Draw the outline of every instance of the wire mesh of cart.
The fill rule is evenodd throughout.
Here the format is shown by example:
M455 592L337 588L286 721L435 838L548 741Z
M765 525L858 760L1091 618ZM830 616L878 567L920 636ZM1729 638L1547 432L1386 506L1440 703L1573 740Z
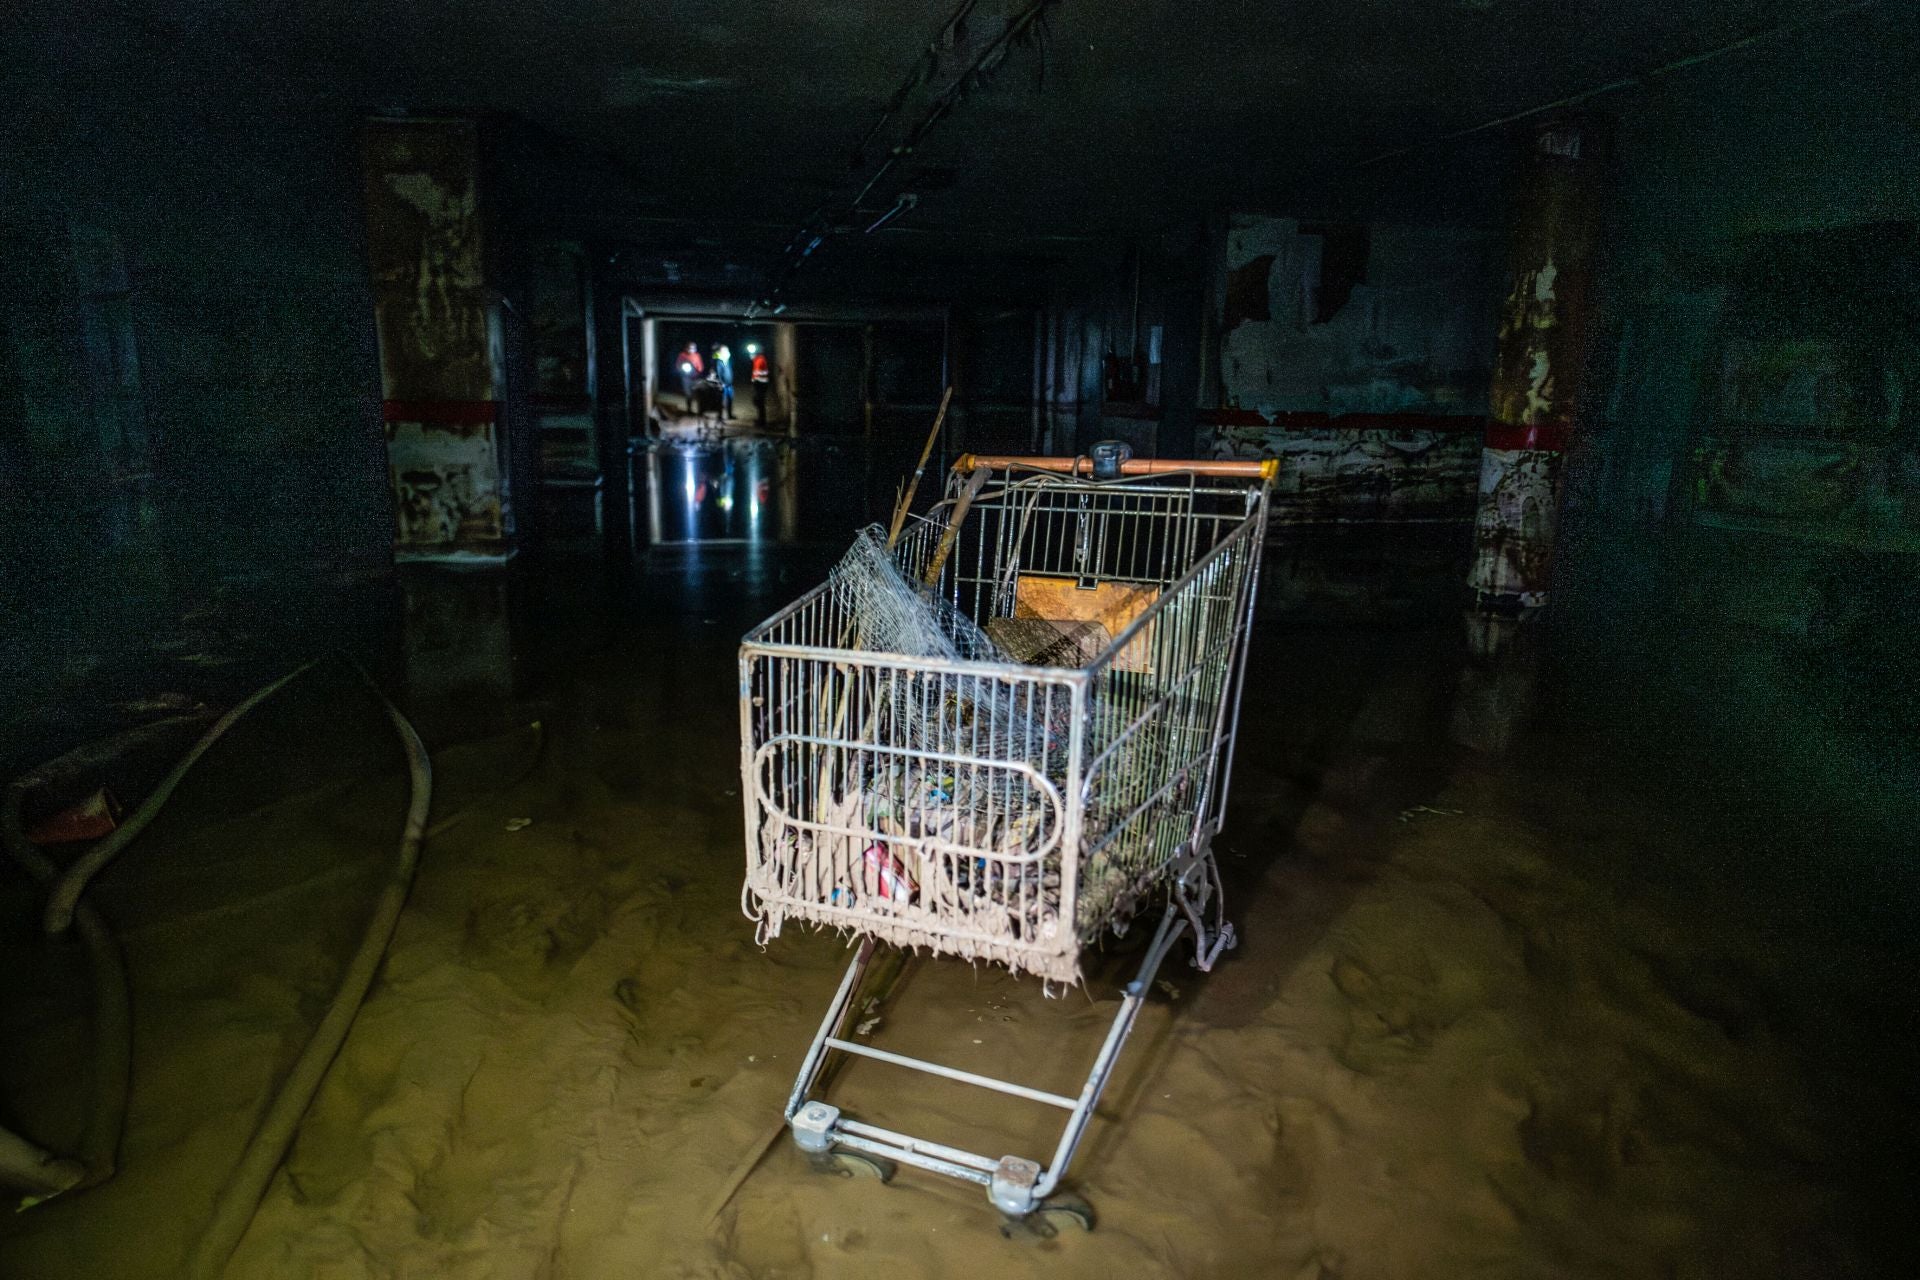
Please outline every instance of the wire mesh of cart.
M857 938L856 952L803 1062L785 1113L796 1143L817 1156L846 1150L983 1184L1001 1211L1018 1219L1045 1207L1057 1189L1163 958L1189 932L1202 970L1233 944L1211 844L1224 814L1273 464L967 456L954 464L943 499L890 546L878 528L864 533L829 579L749 633L740 650L740 682L747 859L743 904L765 942L793 920ZM1052 982L1079 983L1082 953L1154 906L1159 923L1078 1097L1066 1096L882 1049L851 1038L851 1009L877 944L996 964ZM814 1096L832 1053L866 1057L1061 1108L1069 1116L1048 1163L1016 1155L993 1158L881 1127Z

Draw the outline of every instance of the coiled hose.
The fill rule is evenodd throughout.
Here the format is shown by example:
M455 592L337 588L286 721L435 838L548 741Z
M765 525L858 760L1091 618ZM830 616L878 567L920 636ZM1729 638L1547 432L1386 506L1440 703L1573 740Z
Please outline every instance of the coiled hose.
M385 955L409 891L424 839L431 800L431 765L426 749L412 725L362 669L354 668L381 703L405 749L410 775L410 802L396 860L357 949L341 979L331 1004L286 1078L216 1202L214 1214L191 1256L188 1274L196 1280L213 1280L221 1274L249 1225L276 1169L282 1162L303 1117L345 1039Z
M78 901L88 882L116 857L155 818L191 767L240 719L287 684L317 664L311 660L244 698L214 723L122 824L92 847L59 876L44 908L43 928L51 936L65 931L72 923Z
M106 1181L114 1174L127 1105L130 1073L131 1022L125 966L118 944L103 918L89 904L79 903L72 917L88 958L91 993L90 1015L93 1056L87 1072L88 1118L75 1155L86 1171L67 1191L84 1189ZM131 729L42 765L10 783L0 797L0 847L37 884L50 889L60 877L58 867L24 835L23 813L26 796L62 777L114 759L199 720L198 716L171 717Z
M117 943L98 912L81 898L87 883L151 822L192 765L239 719L316 663L311 661L253 693L215 722L118 830L63 872L23 835L24 796L61 772L59 761L16 779L0 798L0 845L35 882L50 889L43 925L50 934L75 926L90 956L94 1058L90 1074L91 1107L78 1159L87 1172L75 1188L95 1185L113 1175L127 1107L131 1026L124 962ZM431 762L416 729L357 663L353 670L379 700L404 749L410 776L410 800L396 860L359 944L323 1017L286 1077L216 1201L213 1216L190 1257L189 1274L197 1280L212 1280L222 1273L245 1232L308 1107L345 1040L390 943L417 867L431 802Z

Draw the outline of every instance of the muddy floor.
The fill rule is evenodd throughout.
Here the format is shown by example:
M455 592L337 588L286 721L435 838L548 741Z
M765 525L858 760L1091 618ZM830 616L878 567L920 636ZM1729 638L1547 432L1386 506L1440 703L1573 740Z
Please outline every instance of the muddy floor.
M904 1171L892 1184L816 1172L775 1129L795 1068L848 957L843 940L793 930L761 950L742 915L734 642L754 617L798 591L805 570L755 555L659 564L625 607L547 602L552 643L533 694L437 750L436 828L384 970L233 1263L233 1276L518 1278L871 1276L1840 1277L1914 1274L1896 1228L1912 1186L1910 955L1896 929L1841 929L1819 895L1737 887L1738 842L1676 789L1611 776L1567 741L1494 765L1442 748L1449 630L1262 627L1222 856L1243 944L1209 975L1168 963L1069 1179L1099 1214L1096 1230L1007 1236L978 1189ZM20 1280L174 1275L273 1085L319 1015L391 856L405 800L398 755L373 703L324 681L217 748L162 822L99 883L99 901L126 944L137 1014L133 1108L116 1181L0 1224L0 1275ZM961 963L919 961L866 1023L872 1043L1075 1093L1117 1003L1118 951L1084 990L1060 991ZM53 1146L72 1135L82 1025L72 958L32 942L25 899L6 899L5 1120ZM860 1062L834 1080L835 1100L868 1118L989 1152L1045 1154L1056 1113ZM306 754L298 785L239 786L251 762Z

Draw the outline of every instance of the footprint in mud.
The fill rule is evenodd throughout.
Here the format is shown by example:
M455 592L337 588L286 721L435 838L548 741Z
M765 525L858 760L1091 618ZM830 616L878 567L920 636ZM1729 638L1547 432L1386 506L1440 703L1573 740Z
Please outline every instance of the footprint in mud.
M807 1236L794 1205L770 1201L750 1200L743 1203L728 1232L723 1246L729 1274L761 1280L810 1280L814 1273Z
M592 891L565 898L530 894L483 901L468 910L462 952L471 961L519 985L537 981L577 959L604 933L609 913L604 896Z
M1431 967L1422 954L1386 973L1378 973L1355 957L1343 955L1335 959L1329 977L1347 1005L1348 1034L1334 1056L1349 1069L1362 1074L1422 1058L1436 1037L1454 1022L1458 1013L1443 1006Z
M1648 952L1642 955L1663 993L1684 1011L1718 1027L1730 1039L1739 1041L1757 1029L1779 1022L1781 1018L1781 1002L1768 991L1761 978L1744 964L1722 957L1693 957L1685 959Z
M1527 923L1509 922L1510 931L1519 934L1522 963L1527 975L1536 982L1557 989L1565 989L1572 986L1576 976L1571 952L1555 926L1540 922Z
M1291 1274L1290 1280L1342 1280L1345 1264L1343 1255L1336 1250L1320 1248L1303 1261Z
M1263 1184L1273 1201L1276 1215L1311 1214L1316 1204L1314 1173L1337 1155L1341 1144L1341 1124L1334 1112L1321 1103L1305 1097L1291 1096L1280 1099L1265 1118L1272 1137L1272 1159Z
M1616 1088L1602 1094L1568 1098L1533 1096L1526 1116L1519 1122L1517 1133L1520 1147L1530 1165L1551 1178L1572 1183L1589 1191L1604 1191L1612 1187L1622 1167L1634 1159L1638 1142L1635 1132L1636 1100L1631 1090Z

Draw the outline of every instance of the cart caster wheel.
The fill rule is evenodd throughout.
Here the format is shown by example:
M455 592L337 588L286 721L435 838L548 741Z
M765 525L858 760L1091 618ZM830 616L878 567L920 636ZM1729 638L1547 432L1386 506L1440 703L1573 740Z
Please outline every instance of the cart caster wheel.
M1004 1219L1001 1228L1002 1235L1009 1239L1050 1240L1056 1238L1064 1228L1073 1227L1088 1233L1096 1226L1096 1216L1092 1207L1085 1199L1070 1193L1058 1193L1036 1207L1024 1217Z
M842 1178L867 1177L884 1184L890 1183L898 1167L892 1161L855 1152L837 1149L832 1151L808 1154L809 1166L815 1172Z

